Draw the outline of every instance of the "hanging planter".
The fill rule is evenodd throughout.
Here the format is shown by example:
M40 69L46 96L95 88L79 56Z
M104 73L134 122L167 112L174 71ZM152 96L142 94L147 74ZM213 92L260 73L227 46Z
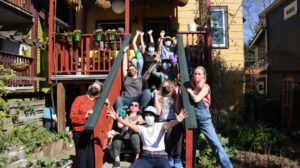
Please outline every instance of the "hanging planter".
M103 35L104 42L105 41L109 41L109 37L108 32L104 32Z
M94 33L95 41L99 42L103 40L103 30L101 29L97 29Z
M73 6L80 6L81 4L81 0L66 0L68 5Z
M79 43L81 40L81 30L74 30L73 35L74 33L73 37L75 42Z
M111 2L108 0L96 0L95 2L96 6L100 7L104 9L108 9L111 8Z
M123 34L125 31L123 27L120 27L117 29L117 33L119 33L119 35L117 35L117 40L124 40L124 35Z
M29 64L25 63L11 63L10 66L12 69L18 72L21 72L26 70L31 66Z

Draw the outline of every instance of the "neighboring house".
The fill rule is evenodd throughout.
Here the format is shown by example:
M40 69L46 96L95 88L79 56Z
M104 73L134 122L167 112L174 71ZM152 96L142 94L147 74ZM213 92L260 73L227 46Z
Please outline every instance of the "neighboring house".
M165 30L166 34L173 37L177 34L182 34L185 51L188 63L189 70L198 65L202 65L208 70L208 79L210 84L214 84L215 81L222 82L217 85L217 89L212 91L220 94L212 101L221 102L219 108L228 111L238 111L243 108L244 76L244 56L242 2L241 0L217 0L213 1L207 0L148 0L101 0L91 1L67 0L73 12L69 14L69 22L72 28L76 31L58 35L56 39L49 38L48 63L49 61L49 81L57 85L57 93L56 102L62 102L57 105L57 109L59 124L59 129L63 131L65 124L65 116L68 116L71 104L76 96L85 92L87 85L97 79L104 81L108 78L108 73L116 69L111 69L116 53L120 53L119 51L124 39L122 36L130 33L134 35L138 29L145 32L144 38L146 43L150 41L147 32L152 28L154 40L158 39L161 30ZM102 112L101 114L97 113L95 121L98 124L94 127L86 125L89 130L94 130L95 137L100 139L101 143L95 145L96 152L99 159L97 161L97 167L101 167L102 162L101 157L107 141L106 134L107 128L111 123ZM118 70L113 82L109 84L114 88L109 90L108 97L113 104L116 97L120 94L121 84L121 75L120 70ZM49 13L49 37L53 36L53 19L55 8L54 0L50 0ZM213 72L214 58L225 60L221 66L223 73L217 69L219 78L215 79ZM97 39L95 30L102 29L102 31L111 34L113 38L109 39L108 34L103 35L102 39ZM107 31L114 29L116 30L121 27L125 29L124 33L120 32L116 34ZM198 29L193 29L195 22L198 24ZM211 53L221 53L216 55Z
M34 0L0 0L0 64L4 66L7 69L13 69L16 75L10 80L5 82L6 88L10 90L9 94L4 97L9 108L10 115L19 118L20 122L35 121L41 124L42 111L45 104L44 97L47 90L43 90L43 86L45 86L47 72L44 67L47 66L47 48L48 24L47 26L48 12L44 9L49 6L42 1ZM61 27L61 21L58 21L57 27ZM28 114L23 114L27 108ZM30 117L23 117L27 116L30 112Z
M265 28L260 30L252 43L252 47L267 54L258 53L258 60L265 59L264 61L267 65L267 71L258 75L264 74L266 79L264 85L265 90L264 93L270 100L278 100L281 105L281 109L272 112L272 118L276 118L276 122L281 124L284 128L290 129L294 123L300 119L299 107L300 93L299 82L300 84L300 71L299 67L300 59L300 51L298 39L300 35L299 27L300 25L300 17L299 12L300 4L299 0L276 0L260 14L260 16ZM259 41L259 37L264 40ZM259 57L264 56L260 59Z
M247 67L246 72L248 80L249 81L251 82L250 86L252 87L252 94L258 94L266 96L267 94L267 78L266 71L268 66L267 59L266 47L265 42L266 44L265 32L265 28L260 28L258 32L255 36L251 42L249 47L252 51L253 58L254 58L253 63L251 66Z

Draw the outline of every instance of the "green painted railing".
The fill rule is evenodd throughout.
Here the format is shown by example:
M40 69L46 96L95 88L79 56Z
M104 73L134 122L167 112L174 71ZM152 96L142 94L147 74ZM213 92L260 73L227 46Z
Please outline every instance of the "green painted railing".
M178 53L180 72L181 79L182 83L181 81L182 95L183 105L185 109L186 109L188 113L188 117L185 120L185 124L186 128L197 128L197 125L195 116L195 112L194 108L191 103L191 99L187 91L187 90L190 86L190 82L187 64L184 46L183 43L183 38L182 34L177 34L177 41Z
M106 80L103 87L101 96L97 99L93 108L94 113L89 117L86 124L85 125L85 130L92 131L93 131L98 120L102 109L109 92L111 89L112 84L114 81L117 71L122 64L123 57L124 53L123 49L129 44L131 36L131 34L128 34L125 38L121 47L119 51L115 60L114 61L110 71Z

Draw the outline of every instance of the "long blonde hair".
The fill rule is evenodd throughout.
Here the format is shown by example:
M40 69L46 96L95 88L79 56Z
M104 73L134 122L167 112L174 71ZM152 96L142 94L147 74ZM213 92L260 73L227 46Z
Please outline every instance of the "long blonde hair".
M171 94L170 98L171 97L173 101L170 103L175 103L176 101L177 96L176 93L176 88L172 81L168 80L167 80L163 82L162 82L160 86L160 91L161 95L160 96L159 101L162 105L163 101L162 90L164 83L166 83L166 81L169 85L171 93Z
M194 76L193 76L196 70L202 70L203 72L205 82L206 82L207 76L207 74L205 68L202 66L197 66L193 71L191 83L191 88L193 88L193 90L196 86L195 82L194 81Z

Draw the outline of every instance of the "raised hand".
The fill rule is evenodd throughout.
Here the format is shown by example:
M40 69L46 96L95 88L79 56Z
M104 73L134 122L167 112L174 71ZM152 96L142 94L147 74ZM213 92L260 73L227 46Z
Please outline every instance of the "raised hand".
M141 31L140 34L142 37L144 34L144 32Z
M162 30L160 33L160 36L163 37L164 37L166 32L164 31L166 30Z
M176 114L176 119L178 122L182 122L188 115L187 111L184 109L182 109L180 113L177 115Z
M151 28L147 33L150 35L152 35L153 31Z
M114 120L116 120L119 116L115 111L112 106L109 106L107 110L107 116L109 116Z

